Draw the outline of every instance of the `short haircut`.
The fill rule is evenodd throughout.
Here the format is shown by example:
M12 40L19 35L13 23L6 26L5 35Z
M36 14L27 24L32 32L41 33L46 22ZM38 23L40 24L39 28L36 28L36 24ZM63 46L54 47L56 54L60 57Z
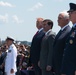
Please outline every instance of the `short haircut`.
M60 12L60 14L64 14L64 18L67 19L69 19L69 13L68 15L67 11L62 11L64 12Z
M49 19L46 19L42 22L47 22L47 26L48 24L50 26L51 24L51 30L53 27L53 21Z
M38 20L36 21L43 21L44 19L40 17L36 19Z

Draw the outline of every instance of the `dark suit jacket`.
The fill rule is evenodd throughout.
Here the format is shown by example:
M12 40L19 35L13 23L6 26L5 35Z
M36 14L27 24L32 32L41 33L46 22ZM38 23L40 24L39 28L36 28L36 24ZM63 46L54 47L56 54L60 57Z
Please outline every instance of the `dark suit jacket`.
M47 64L48 65L52 66L52 59L53 45L55 37L55 33L51 31L46 35L45 36L42 41L41 47L40 58L40 65L41 69L46 69Z
M36 35L34 36L31 44L30 55L30 60L32 64L38 64L39 59L40 57L41 45L42 39L45 34L43 30L41 31Z
M68 26L61 32L60 36L58 36L59 32L56 36L55 41L53 47L53 67L54 71L58 74L56 75L60 75L60 72L62 60L64 49L66 41L66 40L71 29L70 26ZM58 38L57 39L57 37L58 37Z
M76 27L72 28L72 29L68 38L66 42L66 46L64 50L63 59L62 64L61 73L68 75L76 75L74 74L76 70Z

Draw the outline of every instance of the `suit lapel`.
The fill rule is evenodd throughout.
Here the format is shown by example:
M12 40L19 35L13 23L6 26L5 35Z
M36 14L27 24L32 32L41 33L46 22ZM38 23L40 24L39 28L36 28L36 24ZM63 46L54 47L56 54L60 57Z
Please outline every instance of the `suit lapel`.
M60 30L55 38L56 41L60 36L62 34L62 30Z
M63 31L60 30L56 36L55 39L54 44L55 46L56 41L64 34L69 26L69 25L63 29Z
M43 38L43 40L48 38L48 37L51 32L50 30L47 34L47 36L46 34Z

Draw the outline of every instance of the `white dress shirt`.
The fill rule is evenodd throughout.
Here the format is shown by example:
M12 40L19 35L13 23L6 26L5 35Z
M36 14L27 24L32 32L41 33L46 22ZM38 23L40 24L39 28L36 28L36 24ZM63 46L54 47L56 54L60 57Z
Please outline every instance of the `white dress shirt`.
M50 31L53 31L51 29L49 30L45 33L46 37L47 35Z
M37 31L39 32L43 30L44 29L42 28Z
M66 25L60 29L63 31L68 25L69 24Z

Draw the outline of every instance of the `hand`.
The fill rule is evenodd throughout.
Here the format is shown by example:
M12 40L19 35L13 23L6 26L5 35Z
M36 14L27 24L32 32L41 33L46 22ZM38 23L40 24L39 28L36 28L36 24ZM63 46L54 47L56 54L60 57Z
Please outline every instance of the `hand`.
M40 61L38 61L38 65L40 68Z
M14 73L14 69L11 69L10 73L11 72L12 75Z
M76 75L76 71L75 70L75 75Z
M46 69L47 71L51 71L52 67L48 65L47 65Z
M2 65L0 65L0 69L2 69Z
M2 67L6 66L4 65L6 64L2 63Z
M33 67L32 66L30 67L31 66L27 67L27 70L32 70Z
M1 66L0 64L0 69L3 69L4 65L4 64L3 62Z

